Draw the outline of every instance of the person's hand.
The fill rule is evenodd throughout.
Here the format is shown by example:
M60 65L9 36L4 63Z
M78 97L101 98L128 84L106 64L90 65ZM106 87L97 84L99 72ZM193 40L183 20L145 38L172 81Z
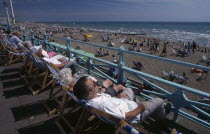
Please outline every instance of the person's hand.
M120 93L117 97L118 98L127 98L128 97L126 93L122 92L124 93Z
M105 88L101 88L101 93L105 93L106 91L106 89Z
M147 103L145 102L141 102L143 103L140 103L138 107L141 109L141 112L145 111L147 108Z

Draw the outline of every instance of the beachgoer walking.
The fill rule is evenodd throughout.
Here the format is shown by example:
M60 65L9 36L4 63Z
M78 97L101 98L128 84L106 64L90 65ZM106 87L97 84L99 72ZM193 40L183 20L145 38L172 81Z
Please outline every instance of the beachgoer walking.
M195 41L193 41L192 46L193 55L195 53L196 45Z
M189 41L188 44L187 49L190 54L190 51L191 45Z

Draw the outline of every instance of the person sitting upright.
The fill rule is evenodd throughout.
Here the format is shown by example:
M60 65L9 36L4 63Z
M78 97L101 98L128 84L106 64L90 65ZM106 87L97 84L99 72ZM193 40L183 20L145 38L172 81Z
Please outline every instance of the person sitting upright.
M164 103L162 99L158 98L137 104L136 102L129 100L125 97L117 98L104 93L99 94L98 92L99 88L95 82L90 78L86 76L84 76L79 79L74 86L73 89L75 96L79 99L87 100L90 105L96 108L106 112L120 119L126 120L130 122L131 123L138 123L144 121L148 116L152 116L156 119L158 120L160 119L164 119L171 109L170 104L168 104L165 108Z

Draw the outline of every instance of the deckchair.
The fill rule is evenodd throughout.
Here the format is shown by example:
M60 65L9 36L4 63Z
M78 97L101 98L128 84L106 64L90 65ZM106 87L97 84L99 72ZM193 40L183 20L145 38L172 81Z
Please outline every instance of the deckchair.
M3 53L5 51L6 52L4 48L2 42L3 44L2 38L0 38L0 52Z
M74 134L81 134L88 122L92 120L92 118L96 118L95 117L101 121L115 126L114 134L118 134L122 131L120 130L125 130L124 134L126 132L130 134L143 134L141 133L148 134L152 134L152 132L150 132L142 127L143 126L138 125L130 124L123 120L117 118L105 112L93 107L84 100L79 100L75 95L74 97L73 91L67 91L68 95L70 95L73 100L80 105L84 106L86 108L84 108L79 120L75 128ZM178 132L177 133L176 129L173 129L171 133L172 134L182 134ZM100 121L99 123L95 123L95 127L99 127L97 126L100 125ZM94 129L94 126L92 126L92 129ZM88 132L91 133L91 132L92 131Z
M43 102L44 106L48 109L49 112L48 115L51 116L58 112L59 111L63 112L64 108L64 106L67 100L70 100L68 96L66 96L66 91L72 90L68 87L69 86L63 84L59 79L59 77L58 79L60 69L59 68L55 66L51 63L50 64L46 63L48 69L51 74L53 81L53 83L50 91L49 98ZM58 106L52 110L50 110L46 104L47 101L52 100L52 99L56 101L58 104ZM60 92L61 91L63 91L62 100L60 101L54 96ZM53 94L53 90L54 90L56 84L58 84L59 88L59 90L57 92Z
M26 78L27 80L27 76L32 77L33 74L32 73L36 71L38 68L39 67L36 67L33 61L33 59L31 55L30 54L29 50L27 48L23 47L21 47L23 53L25 54L24 63L22 67L21 66L19 70L21 77L22 78Z
M7 63L4 65L8 65L13 63L23 58L24 54L25 53L22 53L18 50L17 50L11 45L7 39L3 38L1 38L1 39L3 43L2 42L2 47L8 52L7 55L7 59L8 57Z
M50 91L49 98L44 101L43 103L46 108L49 112L48 115L51 116L58 112L61 108L61 101L60 101L54 96L64 89L63 87L64 87L63 83L61 83L61 82L58 78L60 69L56 67L51 63L50 64L46 63L46 65L48 69L51 74L51 77L53 81ZM55 100L58 104L58 106L52 110L51 111L47 104L47 102L50 100ZM58 84L59 86L59 90L55 93L53 94L54 89L56 86L54 85ZM66 94L63 94L63 95L64 96ZM65 93L66 91L63 92Z
M75 129L74 134L79 134L83 131L86 126L88 122L92 120L92 118L96 117L99 121L98 123L95 123L95 125L93 128L94 130L94 127L98 127L98 126L100 123L100 121L107 123L113 125L115 125L115 129L114 134L118 134L119 133L121 129L125 129L128 133L135 134L140 134L141 131L141 133L150 134L152 133L146 130L142 127L137 127L136 125L136 128L138 128L138 131L135 129L130 125L126 122L111 115L105 112L93 107L90 105L84 100L78 100L77 97L74 96L73 91L67 91L68 95L70 95L73 100L80 105L84 106L86 108L84 108L79 120L77 124Z
M31 82L27 85L31 86L35 84L38 84L40 87L41 88L35 91L32 91L32 95L35 95L41 92L42 91L51 84L52 84L53 80L51 79L47 79L50 78L49 72L47 68L45 63L39 59L39 57L33 54L32 54L29 52L28 54L32 59L35 64L38 68L37 72L36 70L36 75L35 75L33 80L32 81L31 79L32 83Z
M7 56L7 52L4 48L3 46L3 42L0 37L0 53L1 57L5 57ZM1 63L4 63L5 62L5 58L4 59L0 59Z

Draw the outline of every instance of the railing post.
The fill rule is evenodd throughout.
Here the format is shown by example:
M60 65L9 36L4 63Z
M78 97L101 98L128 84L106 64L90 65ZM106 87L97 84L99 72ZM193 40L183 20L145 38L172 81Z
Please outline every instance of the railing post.
M22 40L25 41L26 41L25 29L24 31L23 29L22 34Z
M35 32L31 31L31 42L34 46L35 45L34 42L35 37L34 39L34 33Z
M47 52L49 49L48 42L48 38L46 33L43 34L44 38L44 44L46 48Z
M88 73L89 74L90 74L91 64L91 60L88 56L87 63L87 67L88 71L87 69Z
M119 84L123 82L124 80L124 70L123 72L122 68L124 65L124 57L123 52L124 48L125 47L121 46L118 51L119 55L118 71L118 75L117 82Z
M66 54L68 58L72 58L72 54L70 50L73 49L71 47L70 38L67 38L66 45L67 46L66 50Z

